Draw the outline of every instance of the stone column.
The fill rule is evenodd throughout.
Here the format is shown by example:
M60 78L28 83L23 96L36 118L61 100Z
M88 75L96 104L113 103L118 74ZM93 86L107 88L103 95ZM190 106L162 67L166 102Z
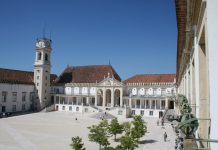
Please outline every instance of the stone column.
M90 104L89 97L86 97L86 104L90 105L88 104Z
M111 92L111 107L114 107L114 89L112 89Z
M131 97L127 100L129 100L129 107L132 108L132 98Z
M120 90L120 107L122 107L123 103L123 92L121 88Z
M97 106L97 96L98 98L97 93L98 90L96 88L95 100L95 106Z
M155 104L155 111L157 107L157 105L156 107L157 103L157 100L154 100Z
M104 88L103 93L103 107L105 107L106 99L106 90Z
M168 109L168 98L166 96L165 103L165 109Z
M56 95L54 95L54 104L56 104Z
M149 100L150 108L148 109L151 109L152 105L152 100Z

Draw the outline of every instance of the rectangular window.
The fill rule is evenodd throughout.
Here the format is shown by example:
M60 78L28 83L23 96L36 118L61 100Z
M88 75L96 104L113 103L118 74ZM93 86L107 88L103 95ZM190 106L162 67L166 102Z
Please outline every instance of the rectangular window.
M15 112L16 112L16 105L12 105L12 111Z
M36 93L32 92L30 94L30 101L33 102L34 100L34 94Z
M60 104L64 104L65 98L62 97L61 100Z
M140 113L142 115L144 115L144 111L142 109Z
M22 111L25 111L26 107L25 109L25 104L22 104Z
M6 102L7 100L7 92L3 91L2 94L2 98L3 102Z
M62 110L65 110L65 106L62 106Z
M22 92L22 100L23 102L26 101L26 92Z
M132 110L132 115L135 115L135 110Z
M72 111L72 106L69 106L69 111Z
M152 116L153 116L153 111L149 111L149 115Z
M56 96L56 104L59 104L59 96Z
M77 105L77 101L76 97L73 97L73 105Z
M39 79L39 76L37 76L37 79Z
M153 100L152 103L151 109L155 109L155 100Z
M69 105L72 105L72 99L69 99Z
M150 104L149 100L146 100L146 109L150 109Z
M164 100L162 101L161 102L161 109L165 109L165 100Z
M12 102L16 102L17 98L17 92L12 92Z

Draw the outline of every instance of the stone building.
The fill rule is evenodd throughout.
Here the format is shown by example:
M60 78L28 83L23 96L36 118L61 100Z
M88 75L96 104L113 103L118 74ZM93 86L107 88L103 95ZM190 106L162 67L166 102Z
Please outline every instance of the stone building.
M175 96L175 75L171 74L137 75L128 79L122 82L121 79L114 69L111 65L100 65L98 66L85 66L67 67L63 72L57 79L54 84L51 88L52 94L52 100L55 104L55 110L61 111L82 112L88 112L98 110L97 109L110 111L119 108L115 114L119 112L123 111L122 108L129 108L132 114L140 114L145 116L158 117L162 117L165 109L174 109L174 103L173 96Z
M0 68L0 113L5 112L19 112L23 111L36 110L37 95L35 94L36 90L35 89L34 78L34 74L33 72L17 70L7 69ZM51 83L56 77L56 75L51 75Z
M70 66L68 66L59 77L50 74L51 66L50 57L52 49L51 45L52 43L50 39L44 38L36 39L35 59L34 66L34 72L21 71L6 69L0 69L0 89L1 97L0 101L1 107L1 112L14 112L31 110L35 110L39 111L45 109L48 111L53 110L75 112L90 112L107 111L112 114L115 115L127 116L127 113L138 114L153 117L162 117L165 109L174 109L173 97L175 94L175 74L165 74L137 75L123 81L111 65Z
M192 112L195 114L199 121L199 127L195 137L207 140L210 139L218 139L218 116L217 118L218 110L218 103L217 99L218 95L217 88L218 90L218 71L217 67L218 61L218 41L218 21L217 16L218 10L217 8L218 4L218 0L176 0L176 9L178 32L177 57L177 93L183 94L187 97L192 108ZM212 149L214 150L218 148L217 144L208 142L202 142L202 141L198 143L199 148L205 149Z

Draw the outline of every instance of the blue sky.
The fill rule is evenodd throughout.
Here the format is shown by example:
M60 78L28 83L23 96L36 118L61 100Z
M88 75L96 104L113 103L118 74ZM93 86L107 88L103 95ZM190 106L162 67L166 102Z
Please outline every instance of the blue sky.
M1 54L0 61L0 67L23 70L33 70L35 54L35 40L43 35L43 28L45 25L45 35L52 38L53 44L53 49L51 57L52 63L52 72L59 75L67 65L77 66L86 65L107 65L110 59L111 64L122 78L125 79L136 74L159 73L175 73L176 67L176 58L177 32L174 0L21 0L17 1L13 0L1 0L0 7L0 50Z

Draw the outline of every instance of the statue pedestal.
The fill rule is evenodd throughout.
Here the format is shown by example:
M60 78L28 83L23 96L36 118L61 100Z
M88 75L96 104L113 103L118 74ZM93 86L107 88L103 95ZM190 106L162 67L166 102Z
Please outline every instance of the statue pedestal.
M184 139L183 143L184 145L184 150L193 150L193 140L191 139Z

